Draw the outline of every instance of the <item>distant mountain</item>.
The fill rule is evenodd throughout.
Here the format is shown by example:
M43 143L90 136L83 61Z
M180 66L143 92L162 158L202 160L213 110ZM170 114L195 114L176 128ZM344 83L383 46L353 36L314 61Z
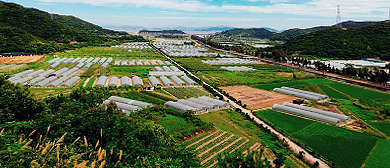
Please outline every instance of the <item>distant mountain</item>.
M145 34L186 34L186 33L180 30L140 30L139 33L142 34L142 33Z
M385 22L370 23L366 23L366 26L352 29L342 29L334 27L290 38L283 46L285 50L293 52L298 51L304 55L312 55L321 58L346 59L359 59L363 57L381 57L381 59L390 60L390 21L383 21ZM360 26L364 23L358 24L350 22L345 24L354 27Z
M273 40L279 40L283 41L293 37L310 33L326 29L333 27L335 27L335 25L331 26L320 26L304 29L300 29L296 28L287 30L282 32L279 32L276 30L268 28L260 28L240 29L238 28L229 30L216 34L216 36L241 37L239 36L244 37L263 38ZM341 23L341 27L349 29L352 28L358 28L373 24L378 22L363 22L347 21Z
M102 27L88 22L74 16L70 16L64 15L53 14L53 20L57 21L64 24L77 29L85 31L91 33L99 35L126 35L129 33L124 32L116 31L103 28ZM31 9L46 16L51 17L51 14L37 9Z
M222 26L218 26L216 27L203 27L194 29L190 29L193 31L204 32L219 32L227 30L234 29L234 27Z

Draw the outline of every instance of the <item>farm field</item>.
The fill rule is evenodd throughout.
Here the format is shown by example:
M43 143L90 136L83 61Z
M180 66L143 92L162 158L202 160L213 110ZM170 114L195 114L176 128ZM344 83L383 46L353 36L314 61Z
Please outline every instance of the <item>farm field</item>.
M256 111L259 116L272 123L277 127L285 131L293 137L297 139L327 159L334 162L341 167L360 167L369 154L371 150L375 145L379 138L366 134L356 132L342 128L332 126L319 122L312 121L286 114L280 113L272 110Z
M153 66L133 66L119 65L113 65L109 67L110 72L109 73L110 75L119 77L126 76L130 77L132 75L136 75L141 77L142 76L146 73L147 74L149 74L149 71L154 71Z
M368 159L367 163L365 164L365 168L385 168L389 167L390 163L390 141L388 140L383 140L380 140L375 148L376 149L373 149L372 153Z
M193 97L207 96L211 94L206 91L202 90L197 89L199 88L191 87L176 87L174 88L163 88L163 90L173 95L174 96L179 99L187 99Z
M211 65L205 64L201 62L201 59L197 58L174 58L174 60L182 64L184 68L185 68L191 71L204 71L217 70L217 68Z
M45 59L45 56L39 55L36 55L32 56L23 56L7 57L0 57L0 63L23 63L38 62L43 61L41 60Z
M279 88L284 86L286 87L290 87L296 85L306 84L306 85L310 83L315 84L321 84L326 83L333 82L333 81L326 79L311 79L307 80L298 80L286 82L273 83L271 84L255 85L252 87L256 88L271 91L275 88Z
M2 64L4 65L0 65L0 72L10 72L15 71L22 68L28 66L25 64L17 64L19 65L12 64L8 65Z
M388 122L367 122L368 124L372 126L376 129L380 131L389 137L390 137L390 123Z
M133 58L154 59L158 57L162 57L156 50L152 49L131 49L132 52L129 52L128 49L101 47L88 47L80 49L64 52L66 53L55 53L60 57L122 57L127 58L125 57L132 58Z
M67 94L71 93L72 89L68 88L29 88L29 89L34 96L38 99L43 99L52 96L60 94Z
M232 96L236 99L242 101L242 104L246 104L249 109L254 110L272 106L276 103L280 104L284 102L290 102L295 99L298 99L295 97L283 94L267 91L254 88L247 86L229 86L227 87L219 87L226 92L231 96Z
M168 114L164 115L166 116L159 116L157 120L157 123L163 126L164 126L164 128L171 132L171 134L175 135L180 138L182 138L184 137L192 134L192 132L196 131L196 124L191 122L190 123L184 118Z

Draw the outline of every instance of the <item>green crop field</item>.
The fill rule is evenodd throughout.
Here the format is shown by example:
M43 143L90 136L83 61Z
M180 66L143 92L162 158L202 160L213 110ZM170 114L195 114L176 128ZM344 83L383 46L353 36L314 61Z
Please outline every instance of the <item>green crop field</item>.
M350 85L337 82L333 82L328 84L327 85L333 88L350 96L357 99L374 99L381 98L388 99L390 98L390 94L388 94L371 90L366 89Z
M281 129L287 132L291 135L306 127L315 122L315 121L305 119L279 112L272 110L264 110L260 111L256 111L256 115L257 114L262 118L263 118L272 123L275 124L276 127Z
M360 119L365 120L376 120L379 118L377 118L375 113L370 111L364 110L363 110L360 108L352 104L348 104L344 106L346 107L353 113L357 115Z
M92 87L96 79L97 78L90 78L90 79L87 84L86 87Z
M110 72L110 75L117 76L117 77L126 76L130 77L132 75L143 76L145 73L149 74L149 71L154 71L153 66L125 66L119 65L121 66L115 65L114 65L109 68Z
M374 148L370 157L369 157L367 162L365 166L365 168L388 168L390 164L390 141L388 140L383 139L382 141L381 139L375 149Z
M388 136L390 136L390 123L388 122L366 122L370 125L380 131Z
M293 136L326 158L334 162L341 167L360 167L366 159L369 153L379 139L376 137L348 130L341 128L328 125L318 122L316 122L296 133Z
M346 97L342 94L336 91L331 89L326 86L324 85L326 84L320 84L318 85L321 89L321 90L325 92L329 97L339 99L349 99Z
M207 92L207 91L202 90L198 88L192 87L187 87L186 89L190 90L196 93L201 96L208 96L212 94L208 93Z
M58 53L56 54L60 57L119 57L140 58L150 58L148 59L162 58L162 56L154 49L131 49L130 48L131 52L127 51L130 49L117 48L97 47L85 47L87 48L83 48L62 53Z
M200 95L195 92L189 90L185 88L174 88L184 93L189 97L187 98L192 97L200 97L198 96Z
M170 115L171 114L166 114L166 116L159 116L157 123L161 125L170 132L175 135L179 133L181 134L176 136L182 137L186 135L190 134L197 129L198 129L195 123L189 122L184 118L176 116Z

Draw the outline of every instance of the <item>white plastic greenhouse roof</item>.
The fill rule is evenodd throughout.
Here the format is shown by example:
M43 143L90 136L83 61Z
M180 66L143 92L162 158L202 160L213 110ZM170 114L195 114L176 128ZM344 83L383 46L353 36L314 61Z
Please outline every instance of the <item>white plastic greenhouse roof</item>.
M181 80L182 79L189 85L193 85L197 83L188 77L186 76L181 76Z
M105 58L103 58L97 63L101 64L106 62L105 61L108 59L104 57Z
M80 60L82 58L78 57L74 59L70 62L73 64L74 64Z
M110 65L107 63L103 63L101 66L101 68L106 68Z
M132 78L133 86L138 85L142 85L142 83L141 79L137 76L133 76Z
M130 86L130 82L128 77L127 76L123 76L121 79L121 86L126 86L124 85Z
M185 84L183 81L176 76L171 76L171 79L179 86L181 86Z
M298 97L303 98L308 100L317 101L323 100L323 98L320 98L322 97L312 95L299 92L297 92L289 90L279 88L275 88L273 91L284 94L292 95Z
M148 78L152 85L155 86L161 86L162 85L160 81L154 76L149 76L149 78Z
M49 84L49 86L53 86L57 87L58 86L67 80L69 78L66 76L64 76L60 78Z
M172 80L170 80L166 77L164 76L160 76L160 80L162 81L165 86L170 86L174 84L170 81Z
M117 86L118 84L118 77L114 76L110 77L110 79L108 85L111 86Z
M196 108L185 105L177 102L169 101L165 103L164 106L166 107L175 109L183 112L188 111L196 111Z
M57 76L58 76L64 73L69 70L67 67L65 67L53 73L54 74Z
M135 106L142 107L140 108L152 107L153 105L149 103L144 102L130 99L121 97L113 96L112 96L107 100L113 100L111 101L119 102L132 105Z
M54 73L55 71L52 69L50 69L38 75L44 77Z
M107 79L107 77L105 76L100 76L98 79L97 84L96 82L96 86L105 86Z
M39 82L34 85L37 86L41 86L42 87L48 84L52 81L56 80L58 78L56 76L52 76L48 78L47 78L42 81Z
M80 78L79 76L75 76L73 77L64 83L63 86L68 86L69 87L75 84Z
M345 115L336 113L323 110L318 109L305 106L295 104L287 102L284 102L282 105L291 107L308 111L324 115L335 118L339 119L344 122L351 119L350 117Z

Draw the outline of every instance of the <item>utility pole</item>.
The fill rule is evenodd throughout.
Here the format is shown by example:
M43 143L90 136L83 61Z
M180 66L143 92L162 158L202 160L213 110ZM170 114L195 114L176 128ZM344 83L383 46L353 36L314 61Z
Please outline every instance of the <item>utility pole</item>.
M339 4L337 7L337 14L336 23L336 27L341 28L342 28L341 24L340 9Z
M50 8L51 12L51 18L53 21L53 14L54 8Z

